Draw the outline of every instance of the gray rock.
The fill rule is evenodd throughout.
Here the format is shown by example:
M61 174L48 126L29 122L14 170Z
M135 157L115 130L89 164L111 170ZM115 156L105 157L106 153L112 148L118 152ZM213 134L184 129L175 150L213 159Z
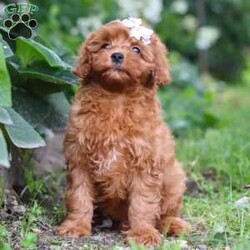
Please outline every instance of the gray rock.
M207 250L207 246L203 244L199 244L196 248L196 250Z

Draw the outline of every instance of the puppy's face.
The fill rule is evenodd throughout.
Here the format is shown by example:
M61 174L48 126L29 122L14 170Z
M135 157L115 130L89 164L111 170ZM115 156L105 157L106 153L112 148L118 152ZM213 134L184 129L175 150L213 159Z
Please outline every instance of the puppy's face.
M80 53L75 72L77 75L85 79L85 83L95 82L101 84L107 88L114 89L119 88L123 88L140 85L144 85L149 87L169 82L170 79L168 69L168 65L166 59L166 50L164 46L156 35L152 35L151 38L150 44L145 44L141 41L135 38L130 36L130 30L119 21L114 21L103 26L97 31L90 34L85 42L80 49Z

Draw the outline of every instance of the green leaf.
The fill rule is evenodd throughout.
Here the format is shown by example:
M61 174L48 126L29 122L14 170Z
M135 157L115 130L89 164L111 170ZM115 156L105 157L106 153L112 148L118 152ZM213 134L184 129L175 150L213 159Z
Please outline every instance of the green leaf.
M44 65L40 65L40 66L36 68L34 67L31 69L18 69L19 75L20 73L20 78L23 78L27 80L16 82L16 84L23 87L28 90L40 95L49 94L57 92L59 92L68 88L73 85L77 84L79 80L69 70L59 69L44 67Z
M21 148L35 148L43 146L45 146L45 142L42 138L27 121L23 119L20 115L11 108L8 108L7 110L14 124L10 125L5 125L6 130L8 134L14 145Z
M8 168L10 167L9 159L8 154L7 145L2 131L0 128L0 165L1 165Z
M11 85L14 86L18 85L22 85L25 80L18 71L18 70L20 67L17 63L10 60L7 60L6 63L7 67L11 80ZM13 92L13 87L12 90Z
M8 110L6 110L2 107L0 107L0 123L7 124L12 124L12 121L7 111Z
M28 39L18 38L16 41L16 53L17 55L20 59L23 66L26 67L32 63L34 61L43 61L47 63L52 67L68 68L70 66L66 64L66 63L62 61L60 57L52 50L37 42L33 40Z
M1 38L0 40L0 80L0 106L9 107L11 106L11 84L9 74L6 66L4 53L3 48L3 43Z
M35 65L33 65L31 69L24 69L20 68L18 64L8 61L7 64L11 77L12 85L13 85L27 89L27 90L40 95L49 94L56 92L59 92L66 89L72 88L72 86L79 83L79 79L69 70L58 68L52 68L44 63L40 63Z
M0 26L0 33L3 39L3 40L7 42L8 46L10 46L11 50L14 51L15 51L15 40L13 40L9 39L8 34L8 29L7 29L2 26Z
M68 119L69 109L70 105L69 105L68 101L63 92L61 92L44 96L39 96L32 93L19 88L13 89L13 106L16 111L27 121L34 127L40 126L39 127L43 126L47 127L51 129L58 129L65 128Z
M48 114L49 113L49 109L48 108L43 101L42 96L38 96L29 91L25 91L27 90L20 88L17 88L13 89L13 109L27 121L32 127L36 129L39 124L42 124L43 121Z
M3 49L5 58L7 58L13 56L13 52L9 45L8 44L5 40L2 40L3 45Z
M75 84L78 82L78 78L74 76L72 72L68 70L60 69L56 69L40 66L38 67L33 67L30 69L20 69L18 70L24 77L31 78L39 79L44 81L49 82L56 84L66 84L68 85Z
M69 102L68 101L63 92L59 92L61 93L57 93L45 96L45 98L44 99L50 109L48 110L50 110L49 114L44 121L44 124L48 127L52 129L62 129L66 126L69 114L70 106Z

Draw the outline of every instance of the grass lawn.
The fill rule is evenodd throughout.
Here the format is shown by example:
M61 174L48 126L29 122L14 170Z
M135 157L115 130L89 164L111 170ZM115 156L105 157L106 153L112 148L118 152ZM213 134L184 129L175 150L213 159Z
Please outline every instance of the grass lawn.
M189 191L184 200L184 213L194 226L194 230L193 235L185 239L194 246L198 243L207 245L209 249L225 249L226 246L230 246L230 249L241 250L250 249L250 198L246 199L242 205L237 206L235 202L244 197L250 197L250 100L249 96L250 90L250 86L241 86L227 89L217 94L212 110L221 120L218 128L206 130L205 134L198 131L191 131L185 139L178 141L177 149L179 158L181 159L189 176Z
M221 119L217 127L206 131L191 131L182 139L177 139L177 153L185 168L188 175L188 190L184 199L183 214L193 227L193 235L180 237L178 242L172 238L168 238L159 249L169 250L186 249L197 249L201 250L210 249L224 249L245 250L250 249L250 200L246 198L241 202L235 202L245 197L250 197L250 100L249 96L250 86L228 87L216 95L215 102L211 110ZM57 204L48 213L44 204L38 199L28 208L26 213L18 217L11 216L4 220L0 221L0 250L17 249L118 249L129 249L124 246L120 237L117 233L98 231L90 238L73 239L68 237L58 237L53 235L53 228L61 216L61 205ZM34 192L39 192L49 181L43 183L40 179L36 181L37 187ZM132 244L130 249L147 249ZM35 197L42 197L38 193Z

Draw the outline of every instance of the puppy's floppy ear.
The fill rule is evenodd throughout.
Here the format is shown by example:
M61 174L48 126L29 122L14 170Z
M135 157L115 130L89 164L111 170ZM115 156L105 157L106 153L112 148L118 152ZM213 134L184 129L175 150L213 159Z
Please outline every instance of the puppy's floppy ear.
M171 79L169 71L169 65L167 59L167 50L165 46L155 34L154 38L153 45L152 43L154 50L154 55L155 61L154 59L155 66L153 70L153 80L155 85L160 85L170 83Z
M74 74L83 79L87 76L90 71L91 67L91 53L88 48L88 46L93 36L93 33L90 33L83 44L81 45L78 53L78 57L76 62L76 66L74 70L73 71Z

